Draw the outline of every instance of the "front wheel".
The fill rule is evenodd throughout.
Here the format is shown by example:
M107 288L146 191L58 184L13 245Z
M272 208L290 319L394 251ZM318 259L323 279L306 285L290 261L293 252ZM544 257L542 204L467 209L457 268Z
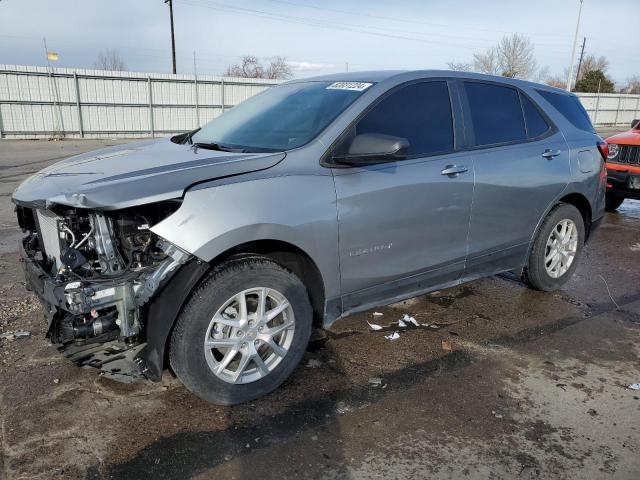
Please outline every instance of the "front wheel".
M584 244L585 229L582 214L571 204L559 204L548 215L538 230L532 246L527 264L523 271L523 278L528 285L535 289L545 291L553 291L558 289L569 280L575 269Z
M205 400L219 405L231 405L249 401L273 391L290 375L302 358L309 340L312 324L312 310L306 288L297 276L267 258L254 256L230 261L216 269L194 292L177 321L170 343L170 363L177 376L187 388Z
M607 192L605 199L605 210L611 212L617 210L624 201L624 197L622 196Z

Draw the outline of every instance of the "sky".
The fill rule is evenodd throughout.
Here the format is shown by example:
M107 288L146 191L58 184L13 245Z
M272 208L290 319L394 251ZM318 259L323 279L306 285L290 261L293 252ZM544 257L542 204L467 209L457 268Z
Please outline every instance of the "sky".
M483 52L506 35L516 32L531 38L539 66L548 68L550 74L561 74L569 65L578 10L578 0L425 0L367 1L345 0L174 0L174 14L178 73L194 73L194 58L198 73L220 74L244 55L255 55L265 62L276 56L285 56L291 65L296 78L352 70L447 68L448 61L469 62L475 52ZM0 0L0 64L46 65L43 38L47 40L48 50L60 54L55 66L91 69L99 50L117 49L129 70L147 72L171 72L171 54L168 6L161 0ZM584 0L579 37L587 37L585 53L606 56L610 63L608 74L620 84L633 75L640 75L640 51L638 40L640 13L640 0Z

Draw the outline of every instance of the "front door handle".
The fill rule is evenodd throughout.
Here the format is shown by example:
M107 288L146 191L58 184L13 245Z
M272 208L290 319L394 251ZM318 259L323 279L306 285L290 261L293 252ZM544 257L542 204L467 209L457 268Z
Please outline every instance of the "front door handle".
M460 174L468 171L467 167L460 165L447 165L441 172L442 175L450 176L452 177L456 177Z
M542 156L545 158L549 160L561 154L561 151L559 150L554 151L550 149L546 149L543 153Z

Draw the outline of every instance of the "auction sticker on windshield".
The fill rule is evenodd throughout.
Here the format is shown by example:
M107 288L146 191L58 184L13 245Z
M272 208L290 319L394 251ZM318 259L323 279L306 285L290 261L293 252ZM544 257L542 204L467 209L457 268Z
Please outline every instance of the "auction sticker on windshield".
M327 89L340 90L363 91L370 87L373 83L359 82L335 82L325 88Z

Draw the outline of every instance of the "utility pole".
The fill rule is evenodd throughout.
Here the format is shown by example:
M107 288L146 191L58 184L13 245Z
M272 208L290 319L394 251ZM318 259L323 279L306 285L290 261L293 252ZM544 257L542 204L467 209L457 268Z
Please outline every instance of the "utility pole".
M576 74L576 77L575 82L577 83L580 77L580 73L581 67L583 60L586 41L586 37L584 37L583 40L580 57Z
M176 74L176 58L175 45L174 26L173 15L172 0L165 0L165 4L169 4L170 18L171 39L172 49L172 56L173 74Z
M571 88L573 77L574 66L576 51L580 23L583 0L579 0L579 8L577 21L572 50L571 62L569 67L569 71L567 79L566 88L567 91L571 91Z

